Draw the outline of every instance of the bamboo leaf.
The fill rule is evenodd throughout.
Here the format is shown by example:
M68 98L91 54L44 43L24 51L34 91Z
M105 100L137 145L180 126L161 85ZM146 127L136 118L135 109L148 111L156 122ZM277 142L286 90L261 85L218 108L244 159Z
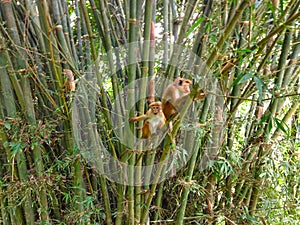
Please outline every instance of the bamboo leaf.
M22 152L23 148L25 147L25 143L23 142L10 142L9 146L10 146L12 150L11 157L12 158L14 158L18 153Z
M254 75L254 79L258 92L259 96L258 97L259 102L261 102L263 93L263 87L266 86L262 80L255 76Z
M248 72L250 73L244 74L246 75L242 74L235 79L231 86L232 87L236 86L237 84L241 84L252 78L253 72Z
M268 124L267 125L267 129L268 133L270 133L273 127L273 122L272 121L274 120L270 120Z
M187 37L192 33L196 30L195 29L206 19L203 17L201 17L197 19L188 30L186 34L186 38Z
M12 129L11 128L11 124L6 122L5 124L4 122L4 127L8 130Z
M289 136L289 130L287 124L286 124L281 120L277 118L274 118L274 120L276 124L277 127L287 135Z

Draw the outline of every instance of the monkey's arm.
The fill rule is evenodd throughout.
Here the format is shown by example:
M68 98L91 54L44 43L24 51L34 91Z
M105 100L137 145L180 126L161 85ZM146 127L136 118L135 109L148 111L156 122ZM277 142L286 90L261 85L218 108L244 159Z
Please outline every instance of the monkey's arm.
M198 91L197 91L194 97L195 102L197 100L201 100L202 99L206 96L204 91L201 89Z
M183 105L187 99L188 98L192 98L193 94L194 93L189 93L189 94L179 97L181 98L176 99L175 103L174 104L177 109L180 108L182 108ZM197 94L194 94L193 100L195 101L203 99L205 96L205 94L203 90L200 90L195 93Z
M176 102L175 100L174 105L177 111L181 109L182 109L183 104L187 101L188 98L191 98L190 94L186 94L188 95L181 96L180 98L176 99Z
M134 117L129 119L129 122L134 122L144 120L148 118L149 117L145 114L140 116Z

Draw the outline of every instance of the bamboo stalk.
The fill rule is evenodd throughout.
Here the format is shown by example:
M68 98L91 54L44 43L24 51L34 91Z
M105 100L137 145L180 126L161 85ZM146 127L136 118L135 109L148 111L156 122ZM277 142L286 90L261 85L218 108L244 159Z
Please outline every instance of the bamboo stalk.
M179 34L177 41L176 39L176 44L179 45L181 45L183 41L187 30L189 26L188 27L188 23L197 5L198 1L199 0L189 0L186 7L185 14L184 18L183 18ZM175 74L175 73L177 62L181 53L182 49L180 48L174 48L173 51L167 71L167 77L172 80Z
M295 115L296 111L300 109L299 108L300 102L296 100L295 100L288 111L287 112L284 116L282 120L283 125L284 124L288 124L291 119L292 119L293 115ZM282 132L282 130L278 127L277 127L273 135L272 134L272 139L275 140L277 139Z
M185 180L183 186L183 190L181 196L179 211L177 213L176 220L175 224L178 225L183 224L186 207L188 201L188 197L190 190L190 184L192 180L193 174L196 164L196 160L199 153L199 149L201 141L200 137L196 142L192 156L189 162L187 171L185 176Z
M21 74L21 85L24 93L23 98L24 106L25 106L24 110L26 114L29 124L34 127L36 124L34 108L32 101L31 89L30 86L29 81L26 75ZM37 175L42 178L44 169L42 156L41 155L41 148L38 146L33 146L33 157L37 171ZM45 190L42 190L39 194L38 192L41 208L41 219L46 222L50 221L49 220L48 209L48 205ZM14 17L9 17L7 24L11 32L10 33L11 36L16 45L21 46L21 42L19 37L16 32L16 22ZM27 212L25 215L27 223L31 223L34 222L34 213L32 207L32 201L29 193L27 202L25 202L25 206ZM24 51L20 51L21 59L16 62L18 70L26 70L26 63L24 60L26 54ZM26 169L24 170L24 165L18 165L19 169L20 177L24 183L27 179ZM7 2L4 5L6 15L12 15L13 14L11 3ZM22 164L26 165L25 157L21 154L17 155L18 164Z
M149 61L150 57L150 44L152 44L151 36L151 32L153 32L152 20L152 16L153 0L146 0L144 20L144 29L143 40L144 38L142 53L141 81L140 84L139 97L140 101L138 107L138 111L143 115L146 101L147 80L146 77L148 77L150 68L149 69L150 63ZM135 221L138 225L140 222L141 211L142 203L142 199L140 194L141 192L141 186L137 185L135 188ZM142 160L138 160L136 164L135 175L135 181L137 184L142 183ZM137 147L141 150L144 148L142 143ZM141 129L138 133L138 137L141 137L142 132ZM137 126L141 127L143 122L141 120Z
M225 29L223 33L220 37L216 45L212 50L206 62L208 68L210 68L212 66L216 59L216 57L218 53L222 47L224 43L228 38L231 34L233 30L240 18L243 12L251 1L252 0L245 0L241 2L239 6L236 10L232 18Z
M128 85L127 102L127 106L126 110L127 110L129 114L129 118L134 116L133 112L131 108L135 103L135 90L134 83L136 76L136 55L137 43L136 45L137 37L137 23L136 0L129 0L129 15L128 19L129 25L129 38L128 61ZM134 174L135 156L134 152L130 157L128 161L128 186L127 190L128 212L128 216L127 218L128 224L135 224L135 210L134 181ZM133 129L133 124L125 126L125 135ZM129 138L126 138L127 141L125 145L129 147L133 146L133 139Z
M290 45L292 38L292 34L293 33L288 30L286 30L284 41L282 47L281 53L277 69L278 72L277 72L275 80L275 92L277 92L283 88L282 85L284 72L283 68L284 68L287 62L287 59L290 52ZM271 113L269 114L268 119L268 124L270 123L274 116L278 111L278 110L282 110L279 107L279 99L274 95L271 103L267 111ZM265 138L268 140L271 134L269 128L265 127Z
M1 112L5 113L4 112L4 108L7 113L6 117L15 118L17 115L17 110L14 99L13 91L13 87L10 80L6 69L6 65L7 51L2 51L0 54L0 70L1 74L0 79L1 90L3 95L3 104L1 104ZM10 141L7 136L7 132L5 132L1 127L0 132L0 136L1 144L6 153L7 163L9 168L8 169L9 176L11 177L12 181L17 177L18 177L17 172L15 168L14 160L12 160L12 153L8 144L4 145ZM24 223L23 218L20 206L17 206L15 211L9 209L9 213L12 222L19 223ZM0 32L1 46L5 46L3 42L2 34ZM6 212L3 212L4 221L6 221ZM16 80L15 76L11 76L11 80ZM4 115L3 113L1 116L4 121ZM19 87L18 83L15 83L17 88ZM9 198L7 198L8 203L9 205ZM16 89L19 90L21 93L21 89ZM6 208L4 206L3 210ZM4 56L2 55L6 55L6 57ZM3 203L4 205L4 200Z

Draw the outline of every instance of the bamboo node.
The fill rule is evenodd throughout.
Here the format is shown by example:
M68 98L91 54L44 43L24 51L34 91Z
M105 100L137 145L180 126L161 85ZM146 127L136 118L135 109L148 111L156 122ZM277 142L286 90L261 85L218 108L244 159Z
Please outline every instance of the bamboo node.
M180 181L180 185L184 186L185 187L189 187L197 182L193 181L195 180L188 181L190 182L185 181L181 180L183 181Z
M182 18L177 18L175 19L174 19L173 23L174 25L178 25L183 21Z
M149 67L147 66L142 66L140 67L142 71L147 72L149 71Z
M57 30L62 30L63 29L62 25L58 25L54 28Z
M134 88L130 88L129 90L128 88L128 93L133 94L135 90Z
M24 69L19 69L18 72L20 74L25 74L27 71L27 69L23 68Z
M250 22L248 21L241 21L240 23L245 26L249 26L250 24Z
M108 28L108 29L103 30L107 33L110 33L111 31L112 30Z
M129 18L128 21L129 23L136 24L137 20L134 18Z

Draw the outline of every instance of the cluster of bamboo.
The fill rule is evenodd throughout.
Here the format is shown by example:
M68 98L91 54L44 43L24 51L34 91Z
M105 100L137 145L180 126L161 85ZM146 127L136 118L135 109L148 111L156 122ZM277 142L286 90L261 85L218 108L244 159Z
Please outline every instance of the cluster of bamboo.
M300 41L299 31L300 1L293 0L264 2L256 5L252 0L233 1L194 0L178 1L95 0L25 1L1 0L0 5L0 219L0 224L100 224L186 224L190 223L209 224L225 220L224 224L247 224L261 220L265 225L269 219L262 208L270 187L283 184L270 182L271 174L265 173L267 167L278 165L269 161L273 156L289 157L287 161L297 162L296 137L299 133L299 63ZM145 112L147 79L143 79L140 90L136 91L134 81L139 78L153 77L156 69L167 78L172 80L183 72L196 81L207 76L209 70L220 92L210 94L192 116L199 122L207 121L208 127L205 131L183 125L177 146L171 141L180 132L176 124L171 135L166 136L160 154L151 153L143 155L127 146L133 146L134 137L125 138L126 143L118 143L112 122L111 106L126 85L126 104L115 105L120 114L134 117L132 107L139 98L138 112ZM72 127L77 123L71 115L72 104L77 90L76 80L94 81L99 91L96 98L89 95L89 90L85 93L86 108L79 113L89 127L88 132L98 127L97 143L92 139L90 133L82 133L83 137L89 138L89 145L94 146L99 143L117 160L128 165L128 184L116 183L99 173L80 156ZM165 161L172 154L172 166L182 159L184 166L172 179L160 181L168 170L164 164L159 164L155 171L151 185L134 185L147 178L142 177L142 166ZM287 187L286 192L293 201L297 196L294 187ZM159 36L155 24L162 24L162 40L154 39ZM296 213L293 204L286 207L289 216ZM277 193L278 205L289 202ZM132 126L128 123L123 131L125 136ZM187 57L184 53L186 47L192 48ZM297 175L292 170L284 179ZM159 44L163 46L161 55L157 54ZM107 162L101 158L101 166L105 168ZM284 155L284 144L289 153Z

